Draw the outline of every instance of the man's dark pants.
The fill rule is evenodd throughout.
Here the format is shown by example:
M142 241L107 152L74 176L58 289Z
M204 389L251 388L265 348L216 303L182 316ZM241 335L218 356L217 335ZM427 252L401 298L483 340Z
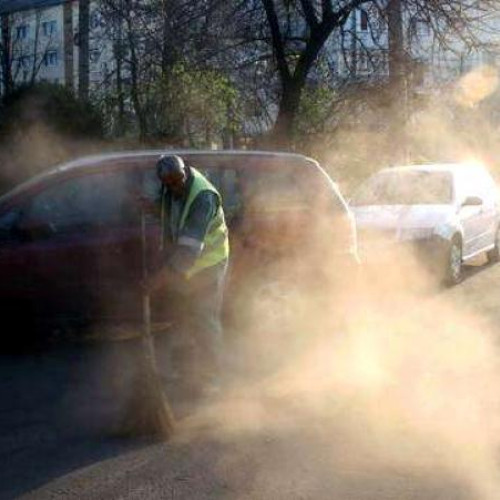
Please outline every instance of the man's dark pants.
M209 383L214 381L219 377L221 368L221 360L223 352L223 329L221 321L221 313L227 268L227 260L220 264L199 272L170 293L171 299L175 304L177 325L173 334L179 338L173 340L172 363L183 375L195 383Z

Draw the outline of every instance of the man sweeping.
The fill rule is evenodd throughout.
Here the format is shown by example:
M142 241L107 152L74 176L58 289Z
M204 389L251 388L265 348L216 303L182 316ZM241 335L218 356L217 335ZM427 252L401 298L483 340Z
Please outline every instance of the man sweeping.
M174 155L163 155L157 163L157 175L161 183L161 194L159 199L162 236L161 243L163 255L162 267L147 280L146 287L150 292L166 286L170 295L174 294L180 319L180 333L193 343L194 351L190 362L203 392L213 392L218 390L223 331L220 317L229 253L228 230L225 221L221 196L215 187L196 169L185 164L181 157Z

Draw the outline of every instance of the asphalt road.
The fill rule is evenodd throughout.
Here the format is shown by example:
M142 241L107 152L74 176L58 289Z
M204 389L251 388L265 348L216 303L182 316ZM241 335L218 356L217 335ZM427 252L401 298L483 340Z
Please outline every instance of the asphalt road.
M476 413L471 417L469 411L455 435L447 432L462 413L455 408L443 408L447 421L430 429L420 425L428 415L439 415L435 406L416 416L420 424L413 427L406 413L380 408L385 396L394 386L362 402L357 401L356 390L351 391L350 404L345 404L346 384L342 400L336 392L324 390L317 400L292 388L269 391L259 382L233 384L222 396L200 402L182 401L179 395L173 395L176 408L182 416L176 436L169 444L114 436L133 377L134 341L55 347L39 354L3 356L0 363L0 459L0 498L52 499L57 498L102 499L205 499L226 498L251 499L416 500L492 500L500 497L500 490L496 489L496 444L479 433L483 422ZM500 333L500 295L496 292L500 277L500 265L468 269L465 281L453 290L439 292L438 300L445 300L448 308L455 305L461 314L478 317ZM466 440L462 438L472 427L477 433ZM429 381L427 368L422 381Z

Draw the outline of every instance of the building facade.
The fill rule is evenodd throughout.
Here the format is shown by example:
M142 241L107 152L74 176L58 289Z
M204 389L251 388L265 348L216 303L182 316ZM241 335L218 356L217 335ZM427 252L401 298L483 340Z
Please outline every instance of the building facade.
M423 22L403 12L402 17L402 51L404 55L407 73L415 88L425 91L432 91L443 88L475 68L486 65L497 68L500 61L500 11L487 16L475 27L476 47L471 43L467 43L453 32L436 33L427 22ZM389 78L389 39L387 18L377 9L359 9L352 13L342 32L335 34L331 42L334 63L339 79L375 80L375 81Z
M0 57L0 91L5 92L5 74L9 73L14 85L42 81L63 84L77 90L79 79L79 0L0 0ZM457 37L450 37L446 49L428 24L403 13L403 49L413 86L427 92L442 88L477 66L484 65L496 66L500 58L500 15L493 15L487 19L481 29L482 46L474 51ZM389 43L387 19L379 10L359 8L350 15L343 29L333 35L328 42L328 51L335 77L340 81L358 81L382 80L389 78ZM114 30L107 27L96 3L90 0L89 33L89 82L91 90L109 89L116 71L116 40L109 39ZM138 41L143 50L148 50L146 40ZM124 82L129 78L127 70L121 69Z
M44 81L68 86L76 90L78 89L79 47L79 2L75 0L0 0L1 35L0 52L2 63L0 67L1 92L5 91L5 76L8 71L14 85ZM106 80L106 76L109 72L111 59L109 49L102 36L102 20L98 10L91 5L89 20L89 79L91 87L98 89Z

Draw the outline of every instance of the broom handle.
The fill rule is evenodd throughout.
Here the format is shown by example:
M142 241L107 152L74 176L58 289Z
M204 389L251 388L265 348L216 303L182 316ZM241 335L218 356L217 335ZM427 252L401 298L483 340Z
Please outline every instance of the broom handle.
M142 298L143 326L143 343L146 356L155 372L157 371L153 336L151 332L151 311L150 296L149 292L143 289ZM147 283L148 277L149 276L147 262L147 250L146 227L146 218L144 208L141 212L141 240L142 262L142 276L144 283Z

